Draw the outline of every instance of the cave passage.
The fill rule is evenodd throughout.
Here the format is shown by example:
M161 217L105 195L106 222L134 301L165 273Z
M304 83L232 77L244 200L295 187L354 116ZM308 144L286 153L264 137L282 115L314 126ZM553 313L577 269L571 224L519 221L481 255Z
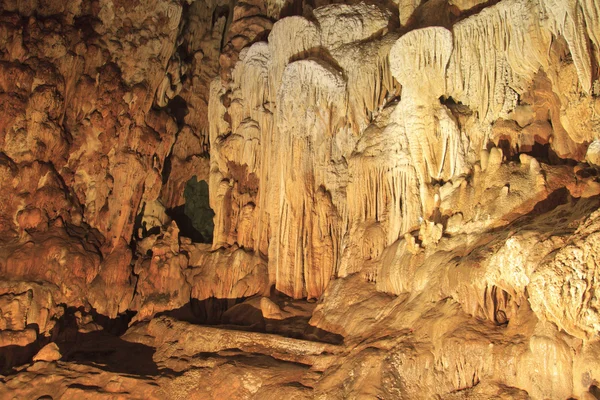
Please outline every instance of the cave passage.
M177 224L180 230L181 236L188 237L194 242L203 243L212 243L214 227L213 218L215 214L209 204L209 190L207 182L203 180L198 181L197 176L193 176L186 184L184 191L185 204L169 209L167 213Z

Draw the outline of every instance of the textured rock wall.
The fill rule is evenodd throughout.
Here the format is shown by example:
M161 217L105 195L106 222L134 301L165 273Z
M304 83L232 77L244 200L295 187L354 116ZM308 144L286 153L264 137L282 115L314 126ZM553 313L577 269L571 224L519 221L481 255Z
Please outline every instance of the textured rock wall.
M268 255L270 278L279 290L293 297L319 297L330 278L358 271L365 260L379 258L385 248L412 231L421 229L424 241L437 241L447 227L444 220L454 216L464 224L492 226L517 207L522 212L548 194L546 180L539 173L539 164L523 155L522 165L531 165L529 177L500 178L496 171L507 156L532 151L534 146L547 146L556 157L583 160L587 145L597 137L596 112L590 112L587 127L574 116L573 108L595 110L599 103L591 88L599 82L590 74L596 55L597 5L517 1L502 1L458 22L450 28L434 27L412 30L398 39L391 14L382 8L367 4L325 6L314 11L314 20L294 16L277 22L267 40L244 49L229 81L215 80L211 100L211 188L211 204L216 213L215 247L237 245ZM473 212L478 194L464 195L469 180L488 170L484 191L504 179L512 192L503 204L481 204L492 214L486 220ZM569 74L578 94L560 91L561 83ZM510 180L523 181L522 189L518 189ZM573 55L570 63L563 62L566 53ZM578 33L566 31L575 23ZM489 145L505 146L490 152Z
M137 272L136 264L152 266L147 253L136 252L136 241L144 238L153 227L166 231L170 220L164 212L183 204L184 185L193 176L208 179L208 85L219 72L219 56L229 16L220 10L221 3L162 1L140 2L87 1L74 3L25 1L6 1L1 3L0 68L0 152L2 205L0 215L0 268L3 286L2 293L19 311L9 313L25 320L24 324L9 324L7 329L19 330L36 325L39 334L48 335L66 307L82 307L112 318L143 303L148 290L142 290L165 273ZM189 288L179 293L177 307L190 301ZM175 257L177 269L188 267L188 259L181 254ZM186 281L174 280L167 298Z
M3 21L3 126L1 134L3 165L2 190L5 194L2 230L5 254L2 268L6 275L49 282L60 287L66 304L85 302L87 284L100 290L93 304L100 312L113 315L128 308L127 295L106 296L112 288L120 287L131 295L133 288L126 254L133 234L134 219L141 206L157 199L160 192L161 173L177 130L177 125L165 111L152 110L153 98L164 73L163 69L174 52L182 6L165 2L155 2L156 14L139 5L116 15L114 3L79 4L68 10L44 8L48 15L35 13L36 5L22 2L4 4ZM48 264L45 268L38 265L40 261Z
M105 395L147 398L594 398L600 396L598 273L600 133L600 4L597 0L261 1L133 1L104 0L65 2L4 0L0 8L0 373L24 364L9 377L0 377L0 394L36 398L52 393L69 399ZM207 182L214 226L212 243L194 243L177 223L177 210L186 210L203 237L209 237L211 211L187 199L198 181ZM120 325L136 322L118 342L105 342L100 330ZM107 358L88 366L78 363L80 354ZM189 323L200 321L227 324L213 329ZM127 369L139 356L149 363Z

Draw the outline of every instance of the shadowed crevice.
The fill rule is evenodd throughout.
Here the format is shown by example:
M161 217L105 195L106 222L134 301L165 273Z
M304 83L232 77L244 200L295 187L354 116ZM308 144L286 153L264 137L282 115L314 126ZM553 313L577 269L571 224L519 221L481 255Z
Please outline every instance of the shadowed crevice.
M312 315L300 316L296 315L280 319L272 319L263 317L261 310L244 302L245 298L233 299L224 299L210 298L202 301L194 299L180 308L159 313L155 317L165 316L197 325L208 325L225 329L261 333L275 334L284 337L340 345L344 340L343 336L309 325L309 321ZM232 312L235 305L235 313Z

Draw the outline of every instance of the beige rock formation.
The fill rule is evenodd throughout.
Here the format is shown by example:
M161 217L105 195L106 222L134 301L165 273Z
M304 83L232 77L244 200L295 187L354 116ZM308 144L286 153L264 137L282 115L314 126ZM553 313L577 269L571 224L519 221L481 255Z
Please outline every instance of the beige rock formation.
M50 343L44 347L33 357L33 361L36 362L38 361L51 362L59 360L61 357L60 351L58 347L55 343Z
M414 399L600 399L598 267L596 256L600 247L600 1L596 0L347 0L224 0L78 1L5 1L0 4L0 375L0 398L281 399L409 398ZM209 193L191 190L199 181Z
M211 126L211 165L211 187L218 188L211 192L211 205L216 211L215 246L238 244L258 251L269 257L269 275L278 290L295 297L318 297L338 266L344 230L338 228L347 211L344 188L347 184L347 167L344 158L349 157L357 139L357 131L364 128L366 121L379 107L378 101L394 89L386 59L389 40L385 37L389 15L376 7L361 4L343 7L331 14L327 8L314 12L319 25L300 17L290 17L275 23L267 44L255 43L243 54L233 73L232 92L229 96L218 82L214 82L210 108L213 115L226 115L230 122L216 120ZM345 57L352 44L372 38L360 53L373 59L375 68L353 69L354 78L361 81L349 85L340 66L352 63ZM372 98L358 93L363 86L362 81L376 92ZM240 237L240 232L248 218L252 231ZM275 152L263 144L276 142L284 146ZM220 100L225 94L229 108L225 108ZM357 94L356 104L350 101L350 93ZM334 26L331 17L340 14ZM233 211L221 208L231 203ZM305 59L292 62L299 54ZM237 231L238 241L231 234ZM280 143L278 137L286 138Z

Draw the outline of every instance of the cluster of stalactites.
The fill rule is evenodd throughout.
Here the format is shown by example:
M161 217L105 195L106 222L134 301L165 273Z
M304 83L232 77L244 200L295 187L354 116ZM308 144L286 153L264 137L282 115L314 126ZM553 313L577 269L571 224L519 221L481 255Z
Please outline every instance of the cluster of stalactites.
M598 59L600 46L600 5L595 0L571 0L567 1L547 0L530 1L522 0L504 0L454 25L451 33L443 28L428 28L411 31L398 40L390 53L392 71L401 84L415 82L418 76L418 91L420 95L432 97L444 94L468 106L478 113L480 120L489 123L507 115L517 104L518 96L524 92L540 68L547 69L549 62L549 53L553 36L563 36L568 44L583 92L591 93L594 78L593 61ZM453 40L437 40L440 35L451 36ZM427 73L420 74L427 69L432 69Z
M559 34L563 36L568 44L578 75L581 87L585 93L591 93L594 74L592 68L592 59L599 60L600 52L600 4L595 0L540 0L541 11L548 16L549 27L553 34ZM593 46L588 46L590 41Z
M267 43L256 43L241 52L230 83L214 82L211 94L211 205L216 212L215 247L236 244L268 256L270 279L282 291L295 297L320 295L329 275L352 268L344 265L352 252L367 260L378 257L387 246L432 217L440 206L439 182L449 182L469 172L477 146L485 143L480 132L465 132L449 109L438 101L440 97L450 97L474 111L482 127L510 114L536 73L549 64L552 35L564 35L572 51L582 88L589 91L592 79L590 51L598 52L598 7L593 0L555 4L549 1L504 0L456 24L451 31L438 26L411 31L400 38L387 32L390 15L371 5L332 5L314 11L314 21L296 16L275 22ZM371 155L359 146L369 128L385 120L388 126L371 139L381 151ZM391 114L384 109L399 93L402 84L402 99ZM590 38L591 50L581 44Z
M547 64L547 54L550 43L550 32L542 28L538 7L534 2L519 0L508 0L486 9L480 13L459 23L453 28L454 42L454 50L448 66L447 77L448 95L477 111L482 121L490 122L508 114L516 105L519 93L524 91L536 72Z
M267 43L256 43L241 52L239 61L232 72L232 79L224 87L218 80L213 84L209 109L211 116L211 206L216 212L214 246L237 245L256 250L269 257L269 275L278 290L296 297L319 297L338 265L349 212L347 202L348 160L359 134L381 111L385 103L399 91L390 70L387 54L396 37L386 36L390 14L373 5L359 4L354 6L338 5L315 10L316 23L301 17L284 18L274 24ZM248 189L248 182L257 182L256 193ZM356 63L357 56L366 62Z

